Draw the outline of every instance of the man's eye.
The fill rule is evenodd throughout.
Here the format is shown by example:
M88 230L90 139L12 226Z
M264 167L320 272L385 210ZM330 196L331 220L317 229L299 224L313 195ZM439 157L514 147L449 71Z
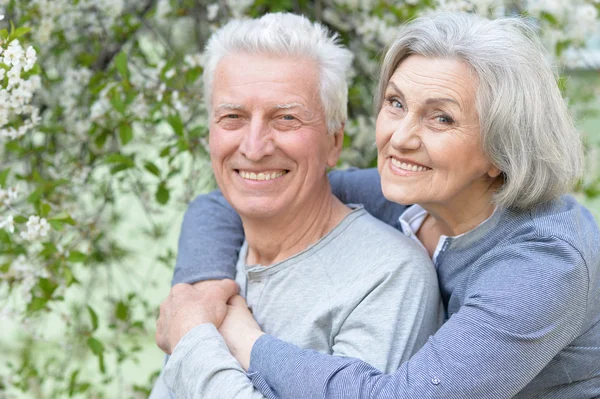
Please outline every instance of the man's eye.
M239 115L235 114L230 114L226 115L226 118L231 119L238 119L239 117Z
M290 115L283 115L282 118L283 120L292 121L296 119L294 116Z

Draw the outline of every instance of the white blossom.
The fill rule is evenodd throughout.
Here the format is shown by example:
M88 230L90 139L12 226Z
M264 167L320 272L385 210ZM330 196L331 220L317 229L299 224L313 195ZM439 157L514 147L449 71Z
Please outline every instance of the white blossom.
M218 3L214 3L207 6L207 17L208 21L214 21L218 14L219 9L219 5Z
M189 54L185 55L184 59L184 63L188 65L191 68L198 67L202 67L204 64L205 60L205 56L201 53L197 53L195 54Z
M0 217L0 229L5 229L11 233L14 233L14 220L12 215L7 216L9 217L4 218Z
M31 46L29 46L25 54L25 66L23 70L28 71L32 69L37 59L35 49Z
M3 63L9 66L12 65L17 65L21 64L22 60L24 59L25 53L18 40L16 39L9 43L8 47L4 50L3 55Z
M8 187L7 189L3 189L1 185L0 188L0 204L3 204L9 206L18 198L18 191L17 187Z
M249 7L254 3L254 0L226 0L225 2L231 11L234 18L241 18Z
M171 79L174 75L175 77L176 72L174 68L171 69L165 72L165 78L167 79Z
M41 218L36 215L31 215L28 220L26 226L27 228L27 232L21 232L20 235L23 239L33 241L40 237L46 236L50 228L50 226L45 218Z

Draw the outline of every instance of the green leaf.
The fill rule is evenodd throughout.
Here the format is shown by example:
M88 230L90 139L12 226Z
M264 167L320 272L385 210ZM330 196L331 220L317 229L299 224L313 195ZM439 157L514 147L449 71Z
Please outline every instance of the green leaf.
M18 38L26 34L30 31L31 31L31 28L27 27L19 27L11 33L10 38L10 40L13 40Z
M76 223L72 218L68 212L62 212L50 218L49 220L53 220L62 222L68 224L72 225L76 225Z
M131 125L127 123L124 123L119 126L119 135L122 145L125 145L131 141L133 137L133 130Z
M76 263L79 262L84 262L88 260L88 256L85 254L81 252L77 251L71 251L69 254L68 261Z
M148 161L144 164L144 168L151 173L156 176L160 178L160 171L158 167L153 163L149 161Z
M105 163L110 164L117 164L122 163L134 165L134 161L132 157L131 156L127 156L120 153L114 153L107 155L105 158Z
M51 243L45 242L47 243L43 243L44 250L40 251L39 255L45 258L49 257L57 252L57 250L56 246L52 243Z
M64 267L63 270L63 274L67 287L68 287L75 283L79 283L79 282L74 276L72 272L68 267Z
M38 285L40 287L43 292L46 299L51 299L54 292L58 286L58 284L48 279L44 278L40 278Z
M92 325L92 332L96 330L98 327L98 317L96 313L93 309L93 308L88 305L87 307L90 317Z
M169 200L170 196L170 192L165 183L163 181L158 187L155 196L157 202L163 205L166 204Z
M0 174L0 186L2 186L6 187L6 183L8 176L10 172L10 168L8 168L6 169L1 171Z
M95 338L90 336L87 341L88 346L92 351L94 354L98 356L103 354L104 350L104 346L101 341Z
M123 164L119 164L114 166L110 169L110 173L112 174L115 174L124 170L132 168L135 165Z
M15 216L13 222L19 224L26 223L28 220L29 219L24 216L20 215L16 215L18 216Z
M45 203L41 203L39 207L39 216L41 217L45 217L49 214L51 210L51 206L49 204Z
M184 127L182 120L178 114L173 114L175 115L170 115L167 119L167 120L174 130L175 134L180 137L184 136L183 135Z
M129 71L128 73L127 58L127 54L122 51L115 57L115 64L116 68L120 74L124 79L128 79Z
M35 203L41 198L44 192L44 188L43 187L39 187L29 195L27 199L27 202L34 204Z
M99 363L99 367L102 373L106 373L104 362L103 354L104 350L104 346L103 345L100 341L93 337L89 337L87 341L88 346L96 356L98 356Z
M129 315L129 308L124 302L120 301L119 301L116 306L115 311L115 316L120 320L125 321L128 319Z
M97 147L101 149L103 148L109 136L109 133L106 131L104 131L98 135L95 139L94 142Z
M43 309L46 308L47 302L48 304L48 299L46 298L37 297L33 297L31 301L28 305L27 310L29 312L35 312Z
M115 110L122 114L125 114L126 106L124 102L123 102L121 98L121 94L116 90L112 90L112 92L110 96L110 101L112 105Z
M166 146L168 147L163 148L159 154L160 157L162 158L170 155L171 149L173 147L169 146Z
M61 221L53 220L49 220L48 222L53 229L57 231L61 231L64 229L64 225Z
M9 33L7 29L4 29L0 30L0 36L2 39L7 40L9 37Z

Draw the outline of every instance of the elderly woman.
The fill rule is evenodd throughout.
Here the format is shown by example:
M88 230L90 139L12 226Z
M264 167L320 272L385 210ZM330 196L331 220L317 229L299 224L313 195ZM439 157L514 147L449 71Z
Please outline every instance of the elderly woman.
M556 78L532 29L517 18L490 20L467 14L441 14L420 18L403 27L386 54L376 96L378 164L383 195L398 206L384 201L375 171L338 172L330 176L335 194L344 202L363 203L370 212L396 226L422 246L436 264L447 321L411 359L390 375L356 359L330 356L299 348L260 331L243 306L232 306L220 329L234 354L248 369L254 384L270 397L385 398L591 398L600 396L600 234L592 215L568 194L582 171L582 145L556 84ZM210 278L233 277L235 256L219 242L239 243L242 239L240 226L233 234L232 212L221 206L218 194L199 198L190 208L183 230L175 280L189 282ZM205 303L200 308L218 306Z

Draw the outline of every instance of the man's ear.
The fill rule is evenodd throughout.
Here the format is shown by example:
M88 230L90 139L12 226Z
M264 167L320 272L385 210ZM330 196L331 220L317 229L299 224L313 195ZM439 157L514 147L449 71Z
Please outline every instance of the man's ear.
M344 131L345 123L342 123L341 127L333 135L329 136L332 141L332 145L329 152L327 159L327 165L331 168L336 166L341 153L343 147L344 137Z

